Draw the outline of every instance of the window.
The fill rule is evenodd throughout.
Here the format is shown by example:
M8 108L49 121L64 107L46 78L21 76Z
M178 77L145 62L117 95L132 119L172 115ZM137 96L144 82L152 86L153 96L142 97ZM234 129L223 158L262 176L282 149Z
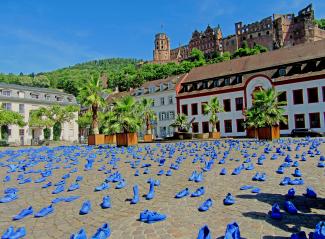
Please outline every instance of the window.
M307 89L308 103L317 103L319 101L318 98L318 88L316 87L314 88L309 88Z
M295 105L298 104L303 104L303 90L301 89L297 89L299 90L293 90L293 101Z
M31 98L34 99L39 99L39 95L38 94L30 93Z
M240 97L235 99L236 107L236 111L242 111L243 109L243 99L244 98Z
M304 114L296 114L294 115L295 123L295 128L305 128L305 119Z
M181 109L182 107L182 113L186 115L188 115L188 106L186 105L182 105Z
M49 101L51 97L49 96L51 95L45 95L45 99Z
M320 113L309 113L309 116L310 128L320 128Z
M160 91L163 91L164 89L164 85L162 84L160 84Z
M24 129L19 129L19 136L24 136Z
M168 89L172 89L173 88L173 84L174 83L170 82L168 84Z
M176 112L172 111L170 112L169 113L169 119L172 119L170 120L175 119L175 113Z
M204 109L204 105L208 103L206 102L202 102L201 105L201 113L204 115L208 114L206 113L205 113Z
M10 103L2 103L2 105L3 109L8 110L12 110L12 104Z
M284 116L286 119L287 123L280 122L280 130L288 130L289 128L288 115L284 115Z
M173 104L173 96L169 96L168 99L169 104Z
M192 104L191 103L191 107L192 115L198 115L198 104L196 103Z
M231 85L230 84L230 78L225 78L224 81L225 86Z
M25 109L24 104L19 104L19 113L24 114L25 113Z
M161 105L165 105L164 97L161 97L160 99L160 103Z
M225 99L223 100L224 108L225 113L226 112L230 112L231 110L231 100L229 99Z
M285 91L281 91L283 92L279 92L279 95L277 100L279 101L277 102L287 102L287 92ZM287 106L287 103L286 104Z
M244 123L244 119L236 119L237 132L245 132Z
M286 68L283 68L279 69L278 73L279 71L279 76L285 76L286 74Z
M209 133L209 122L202 122L202 132L205 133Z
M232 131L232 120L226 120L224 121L225 133L231 133Z
M166 118L166 114L167 113L163 112L158 113L160 114L160 120L165 120Z
M208 82L207 81L203 81L202 84L202 89L207 89L208 87Z
M25 92L21 91L18 92L18 97L20 98L24 98L25 96Z
M150 86L149 89L149 93L154 93L155 91L155 86Z
M154 107L155 105L155 101L156 100L152 99L152 105L150 106Z
M219 87L220 85L220 81L218 80L214 80L213 83L213 87Z
M192 132L194 133L198 133L199 131L199 127L197 122L193 123L192 124Z
M2 93L3 96L7 96L10 97L11 95L11 91L9 90L3 90Z
M59 102L62 102L63 101L63 97L56 96L56 100Z

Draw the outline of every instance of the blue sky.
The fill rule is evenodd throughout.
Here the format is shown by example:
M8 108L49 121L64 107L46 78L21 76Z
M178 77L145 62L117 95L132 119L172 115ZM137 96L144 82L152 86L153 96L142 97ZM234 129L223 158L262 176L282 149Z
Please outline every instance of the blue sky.
M21 0L0 0L0 72L7 73L26 73L48 71L95 59L118 57L138 58L148 60L152 58L153 41L155 33L161 31L161 25L170 38L172 47L188 43L192 33L195 29L204 30L208 24L215 26L220 23L224 36L234 33L234 23L240 21L247 23L253 22L276 13L296 13L310 3L313 3L317 18L325 18L325 0L163 0L159 1L153 0Z

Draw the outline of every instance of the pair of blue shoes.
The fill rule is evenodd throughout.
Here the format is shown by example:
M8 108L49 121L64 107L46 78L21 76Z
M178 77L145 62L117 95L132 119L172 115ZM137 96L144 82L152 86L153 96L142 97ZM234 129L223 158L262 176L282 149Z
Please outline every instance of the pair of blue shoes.
M240 230L238 224L235 222L228 224L226 230L225 234L223 238L226 239L241 239L240 234ZM207 225L204 225L199 231L197 238L198 239L211 239L212 237L209 229Z
M307 187L305 196L308 198L317 198L317 194L313 188L311 187Z
M201 173L196 172L198 171L193 171L192 175L190 176L189 181L199 182L203 181L203 175L202 171Z
M260 175L260 173L256 173L253 177L252 180L255 181L265 181L266 179L266 174L265 173L261 173Z
M191 197L199 197L205 194L205 189L202 185L202 187L198 188L196 191L191 194Z
M10 226L4 233L1 238L2 239L17 239L22 238L26 236L26 231L25 227L21 227L19 228L15 231L13 226Z
M316 226L315 231L309 234L309 238L312 239L324 239L325 237L325 221L320 221Z
M150 200L154 198L155 194L154 189L155 183L153 179L151 182L150 180L150 186L148 194L146 196L146 200Z
M111 233L111 231L109 225L106 223L101 226L103 227L98 228L96 233L90 238L92 239L106 239L110 237ZM87 239L86 231L83 227L79 232L70 236L70 239Z
M231 205L235 203L235 199L232 195L231 193L228 193L224 199L223 201L224 205Z
M198 209L201 213L202 212L206 211L210 209L211 206L212 208L213 202L211 198L207 199L206 201L202 203Z
M55 204L56 204L60 202L71 202L76 200L81 197L79 196L71 196L67 197L59 197L52 200L52 203Z
M64 185L61 185L57 186L57 187L53 192L52 190L52 194L58 194L64 191L65 189L64 190Z
M31 206L27 208L22 210L20 213L13 217L13 220L20 220L28 216L33 214L33 210L32 206Z
M69 187L68 190L69 191L67 192L74 191L80 188L80 184L79 186L78 182L74 182L76 183L72 183Z
M88 199L87 201L83 201L85 202L83 203L81 208L79 212L80 215L84 215L89 213L91 210L91 203Z
M97 192L98 191L102 191L108 189L109 189L110 186L109 183L105 182L103 183L99 186L96 187L94 191Z
M15 200L19 197L18 196L16 191L11 191L9 192L9 191L4 193L6 194L1 198L0 199L0 203L7 203Z
M140 215L139 220L143 222L150 223L148 224L153 223L165 220L167 215L161 214L157 212L146 210L145 210L140 213Z
M100 205L102 209L106 209L111 207L111 203L110 198L109 196L104 196L103 199L102 203Z
M47 216L48 215L54 212L54 209L52 203L50 206L42 208L41 210L34 214L34 217L38 218Z

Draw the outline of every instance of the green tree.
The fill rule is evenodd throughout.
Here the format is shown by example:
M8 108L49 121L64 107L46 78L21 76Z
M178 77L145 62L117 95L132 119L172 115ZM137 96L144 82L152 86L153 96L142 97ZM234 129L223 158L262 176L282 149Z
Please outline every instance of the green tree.
M203 109L206 114L210 113L210 117L209 122L211 123L212 127L212 132L216 132L217 130L217 124L219 120L218 117L218 113L222 112L224 111L222 107L220 105L219 101L217 97L213 97L215 98L210 99L209 103L203 105Z
M190 55L194 61L194 63L196 67L205 65L206 62L205 59L204 53L200 50L196 48L193 48Z
M184 114L178 114L176 117L175 121L169 126L176 128L177 128L179 132L188 132L191 127L191 125L188 120L188 117Z
M282 107L286 105L285 101L278 102L279 93L277 93L273 87L269 89L256 91L253 95L253 103L252 107L245 112L246 120L246 124L245 122L246 127L253 127L257 128L266 127L278 126L281 122L288 123L286 119L283 115L285 111Z
M19 125L17 126L22 127L26 125L23 115L13 111L4 109L1 106L0 109L0 127L2 130L2 126L15 125ZM1 130L0 132L0 138L4 137L1 134Z
M146 134L152 134L151 129L152 131L151 122L157 118L155 112L152 108L153 102L153 100L148 98L143 98L141 101L141 111L143 115L144 125L145 123L146 129Z
M324 29L325 29L325 19L323 18L321 19L316 19L314 20L314 24L316 24L319 28Z
M111 91L107 89L104 89L101 81L98 77L96 78L92 77L80 90L79 96L78 96L81 103L85 106L89 106L91 107L92 117L92 129L94 134L99 134L99 130L98 113L100 109L101 108L105 107L106 103L105 100L105 96Z

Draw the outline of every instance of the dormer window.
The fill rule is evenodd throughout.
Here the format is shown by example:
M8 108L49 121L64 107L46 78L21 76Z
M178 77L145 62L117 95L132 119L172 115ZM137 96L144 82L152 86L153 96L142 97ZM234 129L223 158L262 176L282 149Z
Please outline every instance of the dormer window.
M63 101L63 97L57 96L56 97L56 101L61 102Z
M279 71L279 76L285 76L286 74L286 69L284 68L280 68Z
M203 81L202 84L202 89L207 89L208 87L208 82L207 81Z
M18 91L18 97L21 98L25 98L25 92L21 91Z
M164 89L164 84L160 84L160 91L163 91Z
M30 93L31 98L34 99L39 99L39 95L34 93Z
M225 78L224 80L225 86L231 85L230 84L230 78Z
M45 100L49 100L48 101L50 100L50 95L45 95Z
M70 102L72 102L72 98L71 97L67 97L68 102L72 103Z
M150 86L149 89L149 93L154 93L155 91L155 86Z
M173 88L173 84L174 83L170 82L168 84L168 89L172 89Z
M11 91L9 90L3 90L2 93L3 97L4 96L10 97L11 95Z

